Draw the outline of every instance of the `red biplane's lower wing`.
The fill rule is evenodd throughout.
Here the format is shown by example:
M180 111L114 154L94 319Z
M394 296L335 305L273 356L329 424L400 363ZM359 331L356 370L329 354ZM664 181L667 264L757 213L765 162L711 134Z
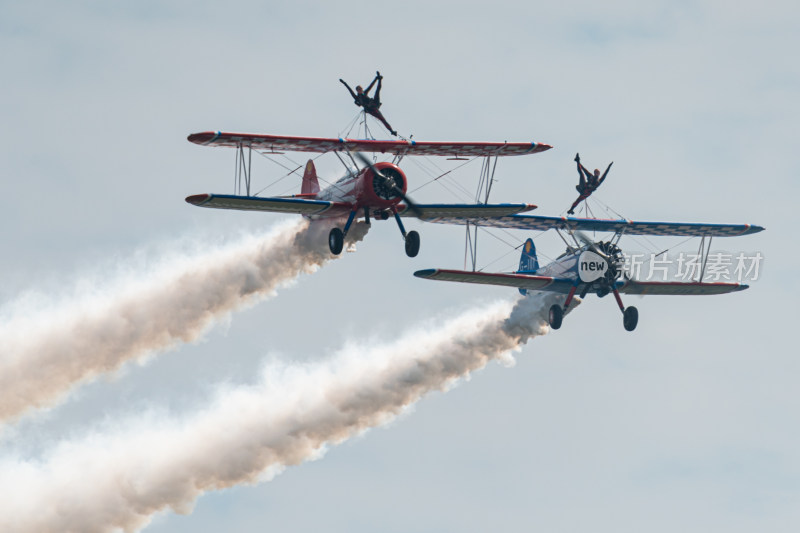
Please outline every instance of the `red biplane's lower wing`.
M405 217L414 217L426 221L448 224L462 225L469 223L482 223L482 221L498 217L534 210L538 206L530 204L416 204L416 211L404 205L399 206L398 215Z
M346 216L353 208L352 204L315 200L311 199L240 196L230 195L200 194L187 197L186 201L191 204L202 207L237 210L294 213L303 215ZM400 205L398 212L402 217L412 217L444 223L457 224L475 223L492 217L528 211L537 208L533 204L420 204L416 213L404 205Z
M417 277L441 281L494 285L567 294L574 285L574 281L567 279L532 275L505 273L488 273L469 271L438 269L418 270L413 274Z
M349 212L351 206L334 202L293 198L267 198L244 196L205 194L200 194L187 197L186 202L196 206L212 208L251 211L260 211L286 213L292 213L304 215L317 215L324 214L332 216Z
M653 282L633 281L633 280L618 289L620 293L639 295L714 295L740 291L747 289L749 286L745 284L733 283L706 283L674 282Z
M431 142L407 140L384 140L360 139L303 137L221 132L202 132L188 135L188 141L202 145L240 147L271 151L325 152L336 151L375 152L399 155L409 155L458 157L492 156L512 156L538 153L553 148L549 144L530 142L501 143L481 142Z
M640 222L623 219L615 220L527 215L510 215L490 219L480 224L481 226L542 231L550 229L577 230L607 232L616 232L629 235L678 236L696 237L709 236L716 237L745 235L759 232L765 229L759 226L746 224L719 224L664 222Z

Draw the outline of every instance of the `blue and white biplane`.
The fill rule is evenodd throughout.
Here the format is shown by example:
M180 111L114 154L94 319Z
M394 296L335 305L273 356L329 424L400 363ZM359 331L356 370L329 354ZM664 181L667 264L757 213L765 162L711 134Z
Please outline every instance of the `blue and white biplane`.
M704 282L703 278L710 251L711 238L747 235L763 231L763 227L750 225L644 222L637 222L624 219L614 220L526 215L511 215L482 221L480 225L501 228L536 230L555 229L567 245L566 251L550 264L540 267L532 238L525 240L518 270L510 273L488 273L476 271L435 269L418 270L414 275L425 279L516 287L524 294L528 291L542 291L565 295L562 303L553 304L549 310L549 324L554 329L560 328L564 315L576 294L582 298L591 293L603 297L612 293L623 315L623 323L626 331L634 331L638 322L638 311L636 307L623 305L620 294L649 295L712 295L739 291L749 288L746 284L722 282ZM618 244L623 235L675 236L702 237L699 257L702 261L696 282L640 281L629 277L625 270L625 258ZM613 232L613 237L605 241L594 242L583 231ZM573 240L574 246L562 234L567 233Z

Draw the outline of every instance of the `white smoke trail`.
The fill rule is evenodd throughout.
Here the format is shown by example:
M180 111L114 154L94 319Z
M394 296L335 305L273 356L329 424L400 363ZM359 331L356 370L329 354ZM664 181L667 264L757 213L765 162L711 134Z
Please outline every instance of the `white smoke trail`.
M326 245L327 226L301 220L279 226L265 236L249 237L238 243L209 251L196 256L177 259L164 266L117 283L115 287L83 296L77 300L29 314L23 309L5 310L0 320L0 422L14 419L30 409L52 406L79 384L90 380L102 373L113 372L127 361L145 358L157 350L167 349L179 343L196 340L215 321L233 310L273 294L276 288L293 280L302 273L311 273L332 257ZM356 223L347 236L351 244L366 235L368 225Z
M492 360L514 361L509 354L529 339L548 331L543 314L552 298L536 294L512 303L508 302L464 314L434 330L412 331L388 346L347 346L329 362L303 366L267 368L259 384L220 391L213 406L185 420L153 416L136 424L126 423L124 431L100 432L77 441L61 443L40 462L6 459L0 461L0 530L21 532L89 532L134 531L146 525L155 513L171 508L180 513L189 513L195 501L203 492L271 479L286 467L323 456L328 445L339 443L374 426L386 423L430 391L444 390Z

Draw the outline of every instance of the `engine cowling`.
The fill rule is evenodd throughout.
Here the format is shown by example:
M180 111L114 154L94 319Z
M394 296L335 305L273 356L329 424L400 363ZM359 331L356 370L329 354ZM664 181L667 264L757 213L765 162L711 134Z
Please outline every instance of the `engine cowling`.
M581 282L589 283L598 288L611 288L615 281L622 275L625 261L622 252L615 244L608 242L598 242L586 247L581 253L578 260L578 272Z
M607 258L608 267L604 276L604 280L610 285L620 278L623 272L625 263L625 258L623 253L619 247L615 244L610 242L598 242L597 247Z
M395 165L387 162L374 164L375 167L383 176L377 175L370 169L363 170L362 179L361 202L367 205L378 207L390 206L399 203L401 199L394 187L405 193L407 189L407 180L405 175L401 169Z

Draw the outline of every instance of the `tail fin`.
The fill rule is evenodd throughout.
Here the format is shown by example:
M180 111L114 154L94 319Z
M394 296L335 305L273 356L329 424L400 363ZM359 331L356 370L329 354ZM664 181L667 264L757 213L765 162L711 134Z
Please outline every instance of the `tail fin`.
M524 273L533 274L539 269L539 265L534 244L531 238L527 239L523 245L518 271L518 273Z
M519 264L518 273L531 274L535 273L539 269L539 265L534 244L531 238L528 238L523 245ZM522 295L527 295L527 290L520 288L519 291Z
M303 177L301 189L301 194L315 194L319 193L320 189L313 160L309 160L306 165L305 171Z

